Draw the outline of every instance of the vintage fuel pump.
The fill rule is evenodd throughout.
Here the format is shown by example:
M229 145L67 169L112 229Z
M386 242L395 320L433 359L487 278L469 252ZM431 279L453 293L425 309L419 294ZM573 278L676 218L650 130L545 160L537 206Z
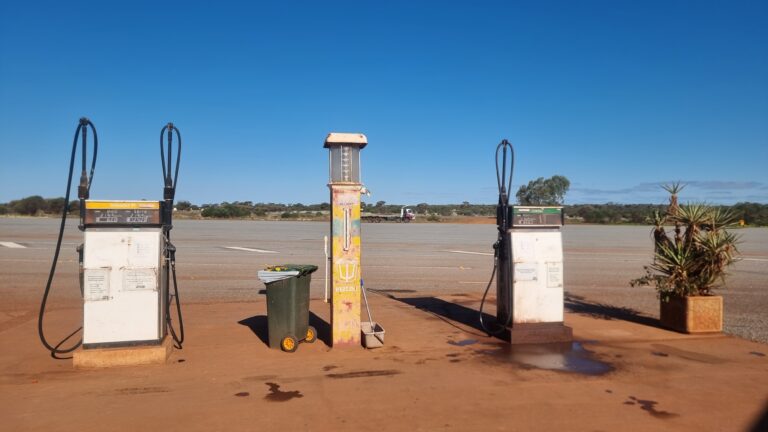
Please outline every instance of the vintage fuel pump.
M332 217L331 222L331 322L333 347L361 345L361 284L360 197L362 186L360 179L360 150L367 145L366 135L354 133L330 133L325 140L324 147L329 149L329 163L330 173L329 186L331 194Z
M84 242L78 247L80 270L80 288L84 306L81 340L68 348L61 348L62 344L77 333L78 329L58 345L53 345L45 338L43 326L46 304L55 272L68 210L64 209L53 260L40 309L38 328L41 341L53 356L74 351L82 344L83 349L74 353L75 364L88 362L87 357L102 348L161 347L156 354L148 359L140 356L112 356L114 364L135 359L137 363L164 362L170 350L170 344L166 336L169 331L176 348L182 348L184 333L175 269L175 246L170 242L173 208L180 160L181 138L178 129L170 122L161 129L160 146L164 185L164 201L133 201L91 200L89 194L96 162L98 144L95 127L88 119L82 118L76 131L70 163L65 202L69 202L70 189L78 141L81 137L81 152L82 170L78 193L80 204L80 230L84 232ZM94 140L90 176L86 171L88 127L92 130ZM179 323L178 332L173 328L171 314L172 299L174 299ZM173 134L178 138L175 167L172 158ZM169 289L173 280L173 294Z
M572 330L563 324L564 295L563 286L563 272L562 229L564 218L562 207L554 206L509 206L509 197L514 167L514 150L511 144L505 139L496 148L496 172L499 197L497 208L497 220L498 238L494 246L494 268L492 276L483 296L480 309L480 324L487 333L497 335L508 332L510 342L514 344L532 343L563 342L572 340ZM497 314L496 328L489 329L483 319L483 307L494 276L496 274ZM509 176L506 175L509 159Z

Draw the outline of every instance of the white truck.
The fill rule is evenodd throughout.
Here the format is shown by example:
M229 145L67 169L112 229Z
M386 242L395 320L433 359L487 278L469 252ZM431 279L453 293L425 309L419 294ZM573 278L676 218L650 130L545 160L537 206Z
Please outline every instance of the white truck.
M406 206L403 206L400 210L400 215L392 214L367 213L365 212L361 214L361 221L377 223L382 222L402 222L407 223L415 219L416 215L412 210Z

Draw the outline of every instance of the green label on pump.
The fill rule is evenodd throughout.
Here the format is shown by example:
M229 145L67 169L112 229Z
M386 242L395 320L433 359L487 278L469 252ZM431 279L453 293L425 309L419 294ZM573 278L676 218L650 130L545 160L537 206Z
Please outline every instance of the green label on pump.
M552 226L563 226L563 218L562 207L543 207L521 206L515 206L513 209L513 214L512 227L519 227Z

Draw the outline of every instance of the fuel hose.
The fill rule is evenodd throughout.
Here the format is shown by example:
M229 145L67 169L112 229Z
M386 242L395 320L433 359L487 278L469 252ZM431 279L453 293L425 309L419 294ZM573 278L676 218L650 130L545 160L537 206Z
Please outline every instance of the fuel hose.
M508 140L504 139L497 145L495 155L497 184L499 192L499 200L497 206L497 224L498 234L497 241L493 244L494 254L494 264L491 276L483 295L480 306L479 315L479 321L482 328L488 335L498 335L504 332L511 321L512 317L512 312L510 309L506 322L502 325L497 322L493 324L495 328L490 330L484 321L483 314L484 307L489 290L498 272L499 266L503 265L511 267L512 257L512 250L508 251L508 258L500 256L500 250L507 247L504 243L506 232L509 226L508 216L509 202L509 198L508 194L511 189L512 180L514 168L514 148ZM510 155L509 171L509 175L507 178L507 154L508 150ZM502 156L501 165L499 160L500 151ZM511 275L511 271L507 271L507 276Z
M184 341L184 328L177 281L175 255L176 249L170 240L170 232L173 227L172 222L173 209L178 176L182 141L178 128L173 123L169 123L161 129L160 138L160 150L164 184L164 218L163 231L166 241L165 259L172 275L173 289L173 295L169 290L166 299L166 323L176 348L181 349ZM178 333L174 328L170 311L173 298L178 316ZM177 148L175 166L172 162L173 135L177 136ZM168 273L166 273L166 287L169 285ZM167 154L167 165L166 162L166 152ZM164 146L164 137L166 141Z
M42 299L38 317L38 334L42 343L54 358L58 354L64 354L74 351L82 344L82 338L69 348L60 348L62 344L81 330L82 325L56 345L52 345L47 340L44 333L44 319L47 301L55 274L57 263L59 256L69 208L69 200L78 142L78 138L81 138L81 162L82 168L80 182L78 189L78 197L80 201L80 214L81 218L80 229L83 230L84 202L88 199L96 164L98 148L98 139L95 127L91 121L86 118L81 118L76 130L72 147L65 196L65 202L63 207L60 226L51 267ZM87 162L87 133L89 126L93 133L93 153L89 174L86 170Z

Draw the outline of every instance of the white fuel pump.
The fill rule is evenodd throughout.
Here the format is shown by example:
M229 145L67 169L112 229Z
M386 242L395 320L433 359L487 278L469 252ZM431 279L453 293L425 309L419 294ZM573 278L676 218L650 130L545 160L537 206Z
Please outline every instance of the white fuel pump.
M507 336L512 344L559 342L572 341L572 330L563 324L564 303L562 229L564 218L561 206L509 206L509 194L514 166L514 149L507 140L503 140L496 148L496 168L499 197L497 208L498 239L494 246L494 271L481 301L480 316L481 327L489 334ZM489 329L483 319L482 309L495 274L497 293L497 321L494 329ZM507 177L507 165L509 153L509 177Z
M82 332L82 340L67 348L61 348L62 344L77 333L79 328L57 345L53 345L45 338L43 327L46 305L55 272L68 211L68 204L63 210L60 229L52 264L41 305L38 323L40 339L53 356L74 351L81 345L85 349L123 347L162 344L169 331L177 349L181 349L184 337L183 325L175 271L175 248L170 241L173 206L180 159L181 139L178 129L171 123L162 128L160 140L164 184L164 201L133 201L89 200L89 193L95 167L98 144L95 127L84 117L78 126L73 145L65 202L69 204L69 195L78 140L82 136L82 171L78 194L80 202L80 230L84 232L84 243L78 247L80 267L80 288L84 303ZM94 147L90 175L86 174L87 128L93 131ZM170 307L174 298L180 329L178 335L172 325ZM172 177L172 143L174 132L177 137L175 172ZM165 157L163 138L167 138L167 165ZM173 280L173 295L169 289Z

